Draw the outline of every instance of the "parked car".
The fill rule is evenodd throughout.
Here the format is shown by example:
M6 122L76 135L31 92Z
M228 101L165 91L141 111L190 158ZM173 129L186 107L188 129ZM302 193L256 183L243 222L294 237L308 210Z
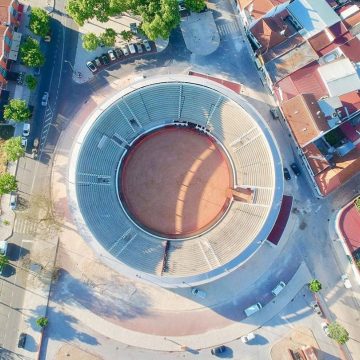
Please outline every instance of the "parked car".
M248 317L260 310L262 309L262 304L259 302L250 306L244 310L245 315Z
M102 63L101 63L99 58L97 56L94 60L94 62L97 67L101 67Z
M4 256L6 256L7 252L7 249L8 245L7 241L3 241L5 240L1 241L0 242L0 254ZM2 274L5 267L0 265L0 275Z
M281 281L279 283L271 292L273 295L274 296L280 295L278 294L284 289L286 285L285 282Z
M218 355L223 353L226 352L226 347L223 345L216 347L211 349L211 354L214 355Z
M341 278L344 284L345 288L349 289L352 288L352 285L347 275L345 274L341 276Z
M27 335L25 333L21 333L19 337L18 344L18 348L24 348L26 343L26 339Z
M295 162L290 165L290 166L293 171L295 175L295 176L299 176L301 173L299 168Z
M129 50L127 46L128 45L123 45L121 48L122 53L126 56L130 55L129 54Z
M26 137L22 137L21 140L21 145L26 151L27 145L27 138Z
M100 58L100 62L104 65L107 66L105 65L109 65L110 61L109 62L109 58L107 54L102 54Z
M34 74L35 76L39 76L40 74L40 69L41 68L38 67L34 68Z
M10 198L10 208L13 210L15 210L17 206L17 194L13 193L11 193Z
M93 62L89 61L86 63L87 68L93 73L94 73L98 70L97 69Z
M328 323L324 322L323 323L322 321L321 326L326 335L329 336L330 333L328 327Z
M42 99L41 105L43 106L47 106L49 97L49 93L48 92L44 92Z
M136 43L135 45L138 53L141 54L139 53L143 53L143 49L141 44L140 43Z
M323 314L321 309L318 303L316 302L318 301L312 301L310 304L310 305L315 313L320 316L324 315Z
M117 48L114 50L116 55L119 59L123 57L123 53L122 53L121 49Z
M134 34L136 35L138 33L137 24L135 23L130 23L130 31Z
M110 49L109 51L108 49L108 56L109 56L111 61L115 61L116 60L116 56L115 55L114 50Z
M146 51L150 51L152 50L149 42L147 39L144 39L142 43L143 43L144 46Z
M278 119L279 117L279 112L278 108L271 108L270 111L271 114L273 119Z
M50 35L46 35L44 38L45 43L46 42L50 42L51 40L51 36Z
M241 341L244 343L247 343L252 340L255 339L255 334L251 332L250 333L246 335L241 337Z
M200 297L198 298L205 299L207 295L207 293L206 292L197 288L192 288L191 293L196 297Z
M133 54L137 53L136 52L136 49L134 43L133 45L132 43L128 45L130 53Z
M0 255L6 256L7 252L8 244L8 242L4 240L0 241Z
M285 167L284 166L283 171L285 180L287 180L287 181L291 179L291 176L289 170Z
M23 136L25 137L29 136L30 132L30 124L28 123L24 123L23 128Z

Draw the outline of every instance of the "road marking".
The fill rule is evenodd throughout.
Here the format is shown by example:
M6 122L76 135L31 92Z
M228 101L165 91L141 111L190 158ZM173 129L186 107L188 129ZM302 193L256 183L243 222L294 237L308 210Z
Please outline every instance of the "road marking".
M220 24L222 25L217 25L217 27L220 37L224 37L231 34L236 33L240 33L240 28L237 22L238 21L233 21L229 23Z
M16 233L27 234L33 234L36 232L37 224L27 219L19 218L17 217L15 220L14 228L14 232Z

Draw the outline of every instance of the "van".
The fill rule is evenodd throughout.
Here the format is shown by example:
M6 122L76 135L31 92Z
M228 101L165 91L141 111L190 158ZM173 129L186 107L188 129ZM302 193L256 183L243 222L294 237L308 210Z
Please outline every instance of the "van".
M253 305L252 305L244 310L245 313L247 317L248 317L255 313L261 309L262 309L262 306L260 302L257 303Z
M281 282L270 292L275 296L276 296L283 290L286 285L283 281L279 281Z

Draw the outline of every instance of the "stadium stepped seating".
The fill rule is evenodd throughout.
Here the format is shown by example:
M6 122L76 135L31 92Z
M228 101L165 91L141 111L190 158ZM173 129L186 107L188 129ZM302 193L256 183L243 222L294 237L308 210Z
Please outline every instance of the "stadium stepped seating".
M168 84L165 86L161 84L157 84L149 87L145 87L140 90L142 98L146 106L147 112L152 122L153 121L157 121L167 119L172 121L178 118L180 86L179 84Z
M265 222L273 201L275 181L274 176L274 167L267 142L259 127L243 108L216 91L195 84L170 82L145 86L127 94L100 115L88 134L80 151L76 172L76 190L79 207L89 228L105 249L115 257L128 266L147 273L167 277L183 277L206 273L211 270L230 261L239 254L255 239ZM253 203L233 201L226 215L216 227L193 239L185 240L161 240L144 232L133 223L124 211L117 196L117 171L122 154L126 151L126 145L143 132L165 123L177 121L191 122L207 129L224 145L234 165L237 186L251 187L254 191Z
M206 272L212 269L211 268L208 263L200 246L198 241L194 240L188 240L186 241L171 241L169 245L167 256L167 271L163 273L167 275L185 276L189 275L193 275Z
M197 124L202 126L206 126L208 121L209 115L213 113L213 109L218 102L219 98L220 97L218 93L210 90L206 92L204 92L203 88L195 85L187 84L183 86L182 94L181 119L189 120Z

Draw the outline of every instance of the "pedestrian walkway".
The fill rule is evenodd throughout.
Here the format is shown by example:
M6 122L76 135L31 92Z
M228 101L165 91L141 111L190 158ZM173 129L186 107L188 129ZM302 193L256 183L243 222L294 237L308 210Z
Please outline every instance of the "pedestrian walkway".
M218 25L217 24L218 33L219 31L220 38L233 34L237 34L241 32L240 28L237 21L233 21Z

